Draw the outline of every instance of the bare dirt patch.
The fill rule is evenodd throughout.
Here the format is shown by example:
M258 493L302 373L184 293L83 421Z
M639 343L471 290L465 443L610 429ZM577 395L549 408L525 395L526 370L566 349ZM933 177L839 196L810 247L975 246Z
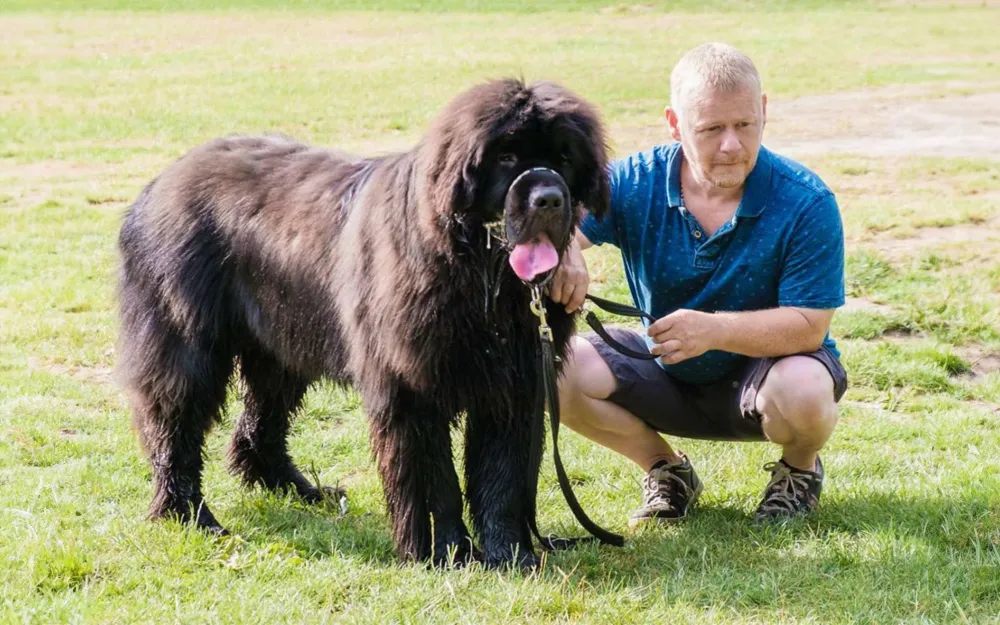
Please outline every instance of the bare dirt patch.
M67 375L77 380L100 385L113 385L115 381L114 367L101 365L91 366L70 365L59 363L46 362L35 358L29 358L28 365L31 369L62 375Z
M1000 351L991 351L975 346L958 347L956 350L969 365L973 375L986 375L995 372L1000 371Z
M866 412L865 418L870 418L872 417L885 419L892 422L899 423L908 423L911 419L906 414L894 411L886 407L886 402L880 401L863 401L843 400L841 405Z
M899 86L868 90L809 96L788 100L773 97L768 103L768 124L764 142L775 151L792 156L846 153L868 156L935 156L1000 158L1000 84L953 83ZM610 129L621 154L669 140L664 122L652 121L641 126L618 126Z
M915 155L969 157L1000 157L1000 85L989 85L991 91L969 94L934 95L930 87L899 87L813 96L787 101L775 100L769 104L767 142L770 147L793 156L808 154L850 153L872 156L908 156Z
M0 179L5 178L17 179L23 181L33 181L59 179L86 179L106 172L109 168L108 166L55 160L46 160L37 162L18 164L0 161Z
M982 260L994 262L1000 251L1000 219L977 225L960 225L940 227L926 227L917 229L915 235L907 238L881 238L866 245L890 260L899 260L912 257L924 250L932 249L945 251L956 250L967 254L973 249ZM977 258L967 257L965 261L974 262Z
M991 348L981 345L955 345L948 348L968 365L970 370L957 374L957 377L966 378L973 378L993 373L1000 372L1000 349ZM917 345L927 340L928 336L923 333L905 333L897 331L884 333L881 340L900 345Z
M890 314L894 310L889 306L879 304L863 298L847 297L844 305L840 310L851 312L866 312L884 314Z
M984 409L992 413L1000 414L1000 404L978 401L971 401L970 404Z

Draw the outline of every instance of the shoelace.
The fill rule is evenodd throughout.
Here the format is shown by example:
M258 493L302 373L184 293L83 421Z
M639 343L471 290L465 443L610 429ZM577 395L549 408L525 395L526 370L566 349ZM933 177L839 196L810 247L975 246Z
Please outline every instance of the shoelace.
M684 491L690 491L689 485L666 467L650 470L646 477L644 485L645 502L647 506L662 505L669 509L678 510L677 505L671 500L675 483L681 486Z
M793 471L785 465L779 462L772 462L764 465L763 469L772 472L772 477L766 489L768 494L761 508L769 512L787 512L794 513L798 511L800 503L797 496L800 492L808 492L809 486L809 479L807 475L799 472Z

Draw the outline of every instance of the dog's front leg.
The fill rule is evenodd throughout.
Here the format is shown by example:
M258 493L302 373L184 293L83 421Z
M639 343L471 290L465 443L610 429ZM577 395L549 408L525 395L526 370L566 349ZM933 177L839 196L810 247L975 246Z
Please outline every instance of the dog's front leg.
M535 489L538 477L538 454L532 452L533 428L541 428L541 422L535 418L530 401L495 401L469 410L466 433L465 465L467 494L474 530L479 540L484 564L490 567L500 567L515 564L522 568L533 568L539 563L533 550L527 515L533 514ZM506 395L497 393L504 398L533 397L532 389L519 389ZM535 442L541 436L541 432L535 432Z

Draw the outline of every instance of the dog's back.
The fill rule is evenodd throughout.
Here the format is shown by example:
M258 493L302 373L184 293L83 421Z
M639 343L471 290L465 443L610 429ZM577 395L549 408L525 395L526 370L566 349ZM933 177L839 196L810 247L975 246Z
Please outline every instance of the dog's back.
M134 325L155 316L181 341L211 343L213 351L237 356L236 345L251 337L297 372L311 376L340 371L337 346L332 344L330 322L336 319L331 292L323 292L337 270L337 257L328 251L335 248L358 181L370 161L314 148L283 138L234 137L214 140L187 153L146 188L127 213L118 243L122 256L121 293L123 368L126 375L143 372L140 361L149 355L149 346ZM304 316L323 316L322 325ZM308 331L321 325L321 333Z

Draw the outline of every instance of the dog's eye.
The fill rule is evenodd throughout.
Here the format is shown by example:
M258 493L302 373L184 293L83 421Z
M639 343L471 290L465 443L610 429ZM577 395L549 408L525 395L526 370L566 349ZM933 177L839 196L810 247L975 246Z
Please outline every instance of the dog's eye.
M499 155L499 160L500 164L506 167L511 167L517 164L517 156L513 153L503 153Z

